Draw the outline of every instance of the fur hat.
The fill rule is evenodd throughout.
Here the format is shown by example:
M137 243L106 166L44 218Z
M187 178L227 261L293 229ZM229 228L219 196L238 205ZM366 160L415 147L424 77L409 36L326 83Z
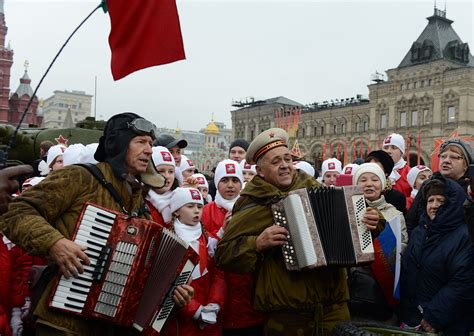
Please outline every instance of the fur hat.
M353 185L357 185L358 181L362 175L362 174L367 173L372 173L376 175L380 180L382 184L382 190L384 190L386 186L386 177L383 170L382 169L378 164L374 163L365 163L361 165L357 171L353 176Z
M366 159L366 163L372 160L373 159L375 159L382 164L383 168L384 171L386 175L390 175L392 173L394 166L394 162L391 156L386 152L382 150L376 150L369 153Z
M411 188L414 189L415 182L419 173L425 171L430 171L431 173L431 169L429 167L422 165L417 165L419 166L415 166L410 169L407 175L407 180Z
M405 154L405 140L402 135L396 133L392 133L384 139L383 144L384 148L386 146L392 145L395 146L401 150L402 154Z
M179 187L174 190L171 197L170 204L170 209L172 214L186 204L190 203L194 203L204 205L203 198L201 193L198 189L192 188L183 188Z
M223 177L236 177L240 180L241 186L242 188L243 182L243 175L241 167L239 163L233 160L227 159L222 161L217 165L214 177L214 181L216 188Z
M322 163L322 175L323 179L325 175L327 172L337 172L341 174L342 172L342 164L338 159L334 158L329 158Z
M107 122L104 129L104 133L99 140L99 144L94 156L97 161L109 163L116 178L120 180L124 180L128 173L128 168L125 160L129 144L132 138L145 134L155 139L156 135L155 133L156 127L151 128L150 132L144 133L139 131L133 126L133 122L137 119L145 119L134 113L127 112L112 116ZM152 187L161 188L165 182L165 178L157 172L152 160L150 160L145 173L140 174L142 182Z

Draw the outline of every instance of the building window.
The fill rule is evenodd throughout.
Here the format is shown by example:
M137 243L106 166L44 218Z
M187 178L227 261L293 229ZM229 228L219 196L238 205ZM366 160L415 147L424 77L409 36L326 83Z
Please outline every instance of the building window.
M423 112L423 124L425 125L429 124L429 111L428 109L424 109Z
M364 131L368 131L368 121L364 121Z
M400 115L400 127L406 127L406 112L401 112Z
M78 112L75 112L75 116L78 116Z
M418 122L418 115L417 111L412 111L411 116L411 126L417 126Z
M61 115L62 111L58 111L58 114Z
M346 126L344 122L342 125L341 123L341 133L344 134L346 133Z
M321 135L324 135L324 126L321 126Z
M400 89L403 91L405 88L405 84L401 84Z
M250 135L251 142L254 138L254 130L251 130L251 135L250 133L251 137Z
M58 120L61 120L61 116L58 116Z
M80 102L78 105L80 110L82 107L82 103Z
M385 129L387 126L387 115L385 114L381 114L380 117L380 129Z
M425 82L426 81L422 80L420 82L420 86L422 89L425 85Z
M62 103L58 103L59 108L60 107L64 107L64 104Z
M355 125L355 132L359 132L359 122L356 122Z
M448 119L447 121L448 123L455 122L456 112L456 110L454 106L449 106L448 109Z
M412 83L408 83L408 85L407 89L412 89Z
M432 79L429 79L428 82L428 86L431 86L432 84Z
M301 130L301 137L304 138L305 136L305 130L304 126Z
M75 105L72 105L72 108L75 109L77 108L77 105L73 104Z
M416 80L413 84L413 88L416 89L417 88L417 84Z

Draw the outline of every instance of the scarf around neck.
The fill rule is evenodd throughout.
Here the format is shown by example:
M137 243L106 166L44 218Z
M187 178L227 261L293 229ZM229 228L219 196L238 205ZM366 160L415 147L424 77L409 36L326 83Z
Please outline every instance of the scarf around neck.
M229 200L225 199L220 195L219 191L216 192L215 201L219 208L220 207L225 209L228 211L232 211L232 209L235 203L240 196L241 195L237 195L234 199Z
M401 176L398 172L398 170L402 168L406 165L406 161L402 158L394 165L394 167L390 175L390 178L395 182L399 180Z
M146 197L146 198L161 214L165 223L169 223L171 221L172 217L170 206L170 201L172 196L172 192L168 191L163 194L158 194L154 191L150 189Z

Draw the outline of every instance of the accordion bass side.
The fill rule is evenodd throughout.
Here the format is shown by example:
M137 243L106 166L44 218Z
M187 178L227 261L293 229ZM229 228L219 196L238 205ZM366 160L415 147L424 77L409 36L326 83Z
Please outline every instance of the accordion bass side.
M352 266L367 263L374 260L374 252L371 234L369 230L362 221L366 207L362 190L357 185L331 188L305 188L292 191L287 197L272 205L272 211L275 223L286 228L289 232L288 241L281 247L285 265L288 270L299 270L307 268L318 268L328 266Z
M134 217L129 217L121 213L108 210L91 203L86 203L79 219L73 239L76 243L87 247L85 252L91 262L90 266L84 265L84 272L77 278L67 278L58 275L49 304L51 308L82 316L105 320L116 325L134 328L146 335L158 335L174 305L172 294L175 287L187 282L199 260L199 256L183 241L172 232L151 221Z

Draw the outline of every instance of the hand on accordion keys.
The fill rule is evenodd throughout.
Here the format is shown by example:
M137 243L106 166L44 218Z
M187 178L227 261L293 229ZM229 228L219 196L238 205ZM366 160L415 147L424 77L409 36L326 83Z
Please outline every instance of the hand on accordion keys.
M78 245L72 241L65 238L62 238L57 241L50 247L49 252L51 259L59 266L61 273L67 278L72 277L78 277L79 273L83 273L84 271L82 264L90 265L89 259L85 253L86 247Z
M367 207L362 220L367 227L368 229L372 231L376 229L379 223L380 218L379 213L375 209L368 207Z
M288 231L284 228L280 226L276 225L272 225L264 230L256 239L256 248L257 252L261 252L270 248L283 245L288 239Z

